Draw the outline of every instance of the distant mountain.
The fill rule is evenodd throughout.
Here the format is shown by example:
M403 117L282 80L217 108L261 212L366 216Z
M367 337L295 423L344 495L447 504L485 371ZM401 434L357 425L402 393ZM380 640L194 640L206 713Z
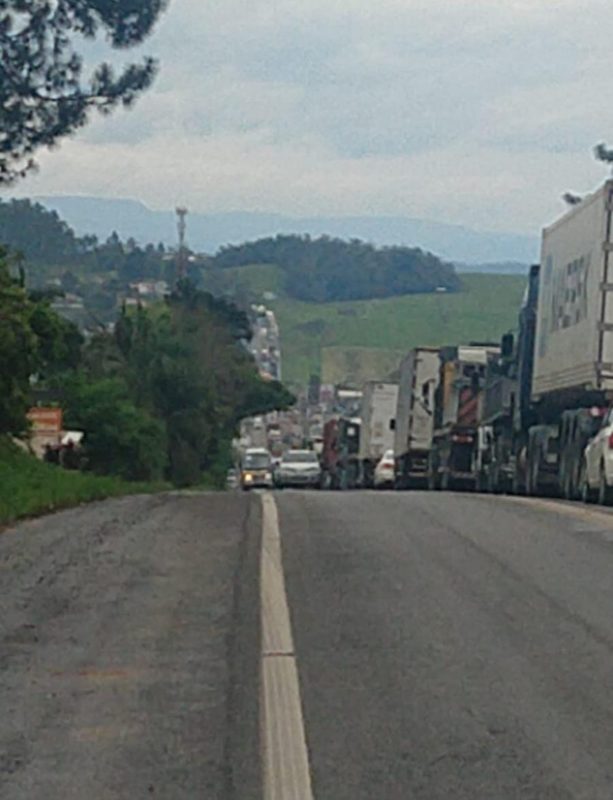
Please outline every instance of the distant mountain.
M401 244L423 248L449 261L476 264L513 261L529 264L537 257L537 238L518 234L475 231L461 226L411 218L386 216L358 217L297 217L255 212L227 212L206 214L193 213L188 216L188 243L195 251L213 253L226 244L236 244L261 237L293 233L317 236L325 234L345 239L357 238L379 245ZM155 211L136 200L67 196L51 196L34 198L50 209L56 210L79 235L94 234L105 240L114 229L123 238L134 237L139 243L160 242L174 244L177 238L174 211Z

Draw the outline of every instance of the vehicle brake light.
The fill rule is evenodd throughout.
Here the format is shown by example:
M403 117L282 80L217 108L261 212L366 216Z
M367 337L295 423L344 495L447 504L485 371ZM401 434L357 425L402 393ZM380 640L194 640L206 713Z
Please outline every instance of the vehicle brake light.
M611 433L608 438L608 447L613 450L613 433Z
M469 435L454 434L451 438L452 438L452 442L456 443L469 444L473 442L473 437Z

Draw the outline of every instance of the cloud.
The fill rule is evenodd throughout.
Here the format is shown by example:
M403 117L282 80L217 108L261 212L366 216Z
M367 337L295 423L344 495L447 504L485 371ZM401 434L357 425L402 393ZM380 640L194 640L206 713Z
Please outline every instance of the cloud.
M611 63L611 11L603 0L383 0L279 0L273 2L234 0L175 0L144 50L159 54L163 68L155 88L131 112L97 120L60 149L41 158L42 171L19 188L32 193L81 193L138 197L154 207L168 207L180 198L197 210L255 209L314 214L390 213L429 217L487 228L533 232L557 212L559 194L568 189L582 191L594 185L605 172L590 157L591 145L613 133L613 107L606 102Z

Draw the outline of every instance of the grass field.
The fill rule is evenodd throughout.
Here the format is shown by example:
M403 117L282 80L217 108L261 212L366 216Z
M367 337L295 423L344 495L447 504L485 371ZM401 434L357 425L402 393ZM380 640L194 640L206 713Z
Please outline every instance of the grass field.
M116 478L96 476L73 471L67 471L55 466L44 463L21 450L4 438L0 436L0 525L4 525L22 517L32 516L108 497L121 495L153 492L166 487L159 485L127 483Z
M464 290L453 294L408 295L379 300L318 304L300 302L284 297L280 272L275 266L251 266L227 270L229 280L260 297L268 291L277 295L275 300L265 302L274 309L280 326L284 380L291 384L305 384L312 373L320 374L324 382L335 382L349 379L356 375L356 366L362 365L358 383L366 375L375 379L389 373L389 365L397 363L399 355L418 345L458 344L473 341L498 341L502 334L516 326L518 312L526 281L523 277L487 274L462 274Z
M356 379L359 384L365 376L375 379L387 375L398 362L399 356L415 346L465 343L471 341L498 341L503 333L516 327L518 312L526 281L525 277L493 274L461 274L464 290L459 293L411 295L378 300L317 304L295 301L284 295L281 270L271 265L254 265L224 270L224 282L230 291L247 291L274 309L280 326L284 379L287 383L305 385L312 373L320 374L325 383ZM264 300L265 293L275 294L276 300Z

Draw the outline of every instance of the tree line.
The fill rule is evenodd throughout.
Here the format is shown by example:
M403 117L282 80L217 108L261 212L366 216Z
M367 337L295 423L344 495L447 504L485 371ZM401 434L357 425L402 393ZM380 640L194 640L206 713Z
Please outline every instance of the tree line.
M27 199L14 199L6 202L0 201L0 242L13 251L21 254L30 266L29 276L36 285L40 285L50 276L58 272L71 274L73 285L86 275L115 273L122 284L146 278L162 279L174 270L171 255L163 243L139 246L133 238L123 242L115 231L102 243L93 235L77 236L70 226L55 212Z
M221 269L256 264L275 264L283 270L285 292L296 299L312 302L323 302L377 298L406 294L432 292L441 287L449 291L460 290L461 284L453 266L433 255L418 248L395 246L378 248L371 244L358 240L345 241L325 236L317 238L295 235L278 235L238 245L223 247L211 261L211 267Z
M39 397L52 398L65 410L65 427L85 432L83 455L85 468L97 474L117 475L129 480L168 480L181 487L197 483L205 473L219 477L231 461L231 442L241 418L289 407L294 398L280 383L262 379L244 345L251 335L248 318L234 306L197 289L188 281L181 282L165 302L148 308L124 309L112 331L101 331L86 342L76 327L56 314L46 298L27 291L22 273L16 278L5 253L0 258L0 420L0 434L23 436L27 431L27 410Z

